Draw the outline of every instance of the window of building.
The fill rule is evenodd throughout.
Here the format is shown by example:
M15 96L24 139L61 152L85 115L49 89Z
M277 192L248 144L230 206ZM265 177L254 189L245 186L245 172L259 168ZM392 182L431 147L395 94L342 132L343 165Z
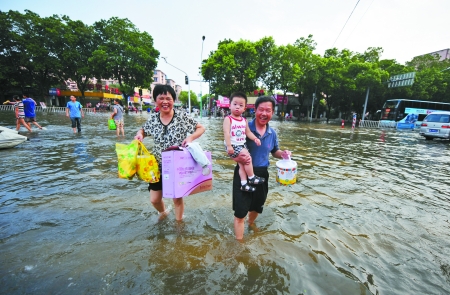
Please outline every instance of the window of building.
M158 82L158 78L156 77L154 77L154 82Z

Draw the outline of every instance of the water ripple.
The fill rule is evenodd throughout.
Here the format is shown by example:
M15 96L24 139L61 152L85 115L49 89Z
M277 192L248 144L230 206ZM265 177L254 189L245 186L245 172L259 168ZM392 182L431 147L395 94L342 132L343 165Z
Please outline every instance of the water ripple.
M0 191L0 292L5 293L68 293L72 294L99 293L251 294L446 294L450 288L450 218L449 143L441 140L425 141L414 131L343 129L336 125L289 122L270 122L279 134L280 148L290 149L298 166L297 184L282 187L275 182L276 160L271 160L269 187L270 192L262 214L257 219L258 233L246 228L244 244L234 241L233 213L231 209L231 181L234 165L224 152L221 119L199 119L208 129L198 142L213 154L213 190L186 198L185 220L181 223L174 222L173 211L165 221L159 223L150 202L146 184L136 180L117 179L116 142L129 143L137 129L145 122L146 114L129 114L125 116L126 139L117 138L114 132L107 130L107 114L89 114L82 121L83 133L75 136L65 115L55 113L40 113L37 120L48 129L27 134L30 140L12 149L0 150L2 157ZM1 126L14 127L13 116L7 112L1 112Z

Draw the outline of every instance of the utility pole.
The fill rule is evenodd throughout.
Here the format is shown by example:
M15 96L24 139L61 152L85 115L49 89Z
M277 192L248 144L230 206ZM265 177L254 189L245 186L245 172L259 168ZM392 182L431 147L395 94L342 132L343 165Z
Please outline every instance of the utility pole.
M190 92L190 86L188 74L182 70L171 64L167 62L166 57L162 57L165 61L168 64L177 69L185 74L185 81L188 86L188 112L190 115L191 111L191 107Z
M312 104L311 109L311 113L310 122L312 122L313 116L313 107L316 96L317 86L316 84L315 88L315 92L313 93Z

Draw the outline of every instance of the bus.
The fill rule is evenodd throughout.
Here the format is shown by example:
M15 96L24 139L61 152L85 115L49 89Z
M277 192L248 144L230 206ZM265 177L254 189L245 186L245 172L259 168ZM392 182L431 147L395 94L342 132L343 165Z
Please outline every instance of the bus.
M390 99L385 102L381 111L381 121L385 121L398 122L403 120L409 115L415 118L416 125L422 121L428 114L434 111L450 111L450 103L435 102L429 101L410 100L404 99Z

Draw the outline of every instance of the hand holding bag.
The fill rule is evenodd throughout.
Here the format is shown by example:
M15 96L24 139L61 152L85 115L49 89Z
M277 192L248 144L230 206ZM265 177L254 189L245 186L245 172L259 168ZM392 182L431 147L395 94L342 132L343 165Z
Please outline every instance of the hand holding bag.
M117 127L116 126L114 119L110 119L109 118L108 123L109 130L116 130Z
M142 180L150 183L154 183L160 181L160 173L157 161L153 154L150 153L142 142L139 142L139 146L140 150L137 156L137 177Z
M129 145L124 144L116 143L116 151L118 159L118 174L119 178L132 179L136 173L137 157L139 145L140 142L137 140L133 140Z

